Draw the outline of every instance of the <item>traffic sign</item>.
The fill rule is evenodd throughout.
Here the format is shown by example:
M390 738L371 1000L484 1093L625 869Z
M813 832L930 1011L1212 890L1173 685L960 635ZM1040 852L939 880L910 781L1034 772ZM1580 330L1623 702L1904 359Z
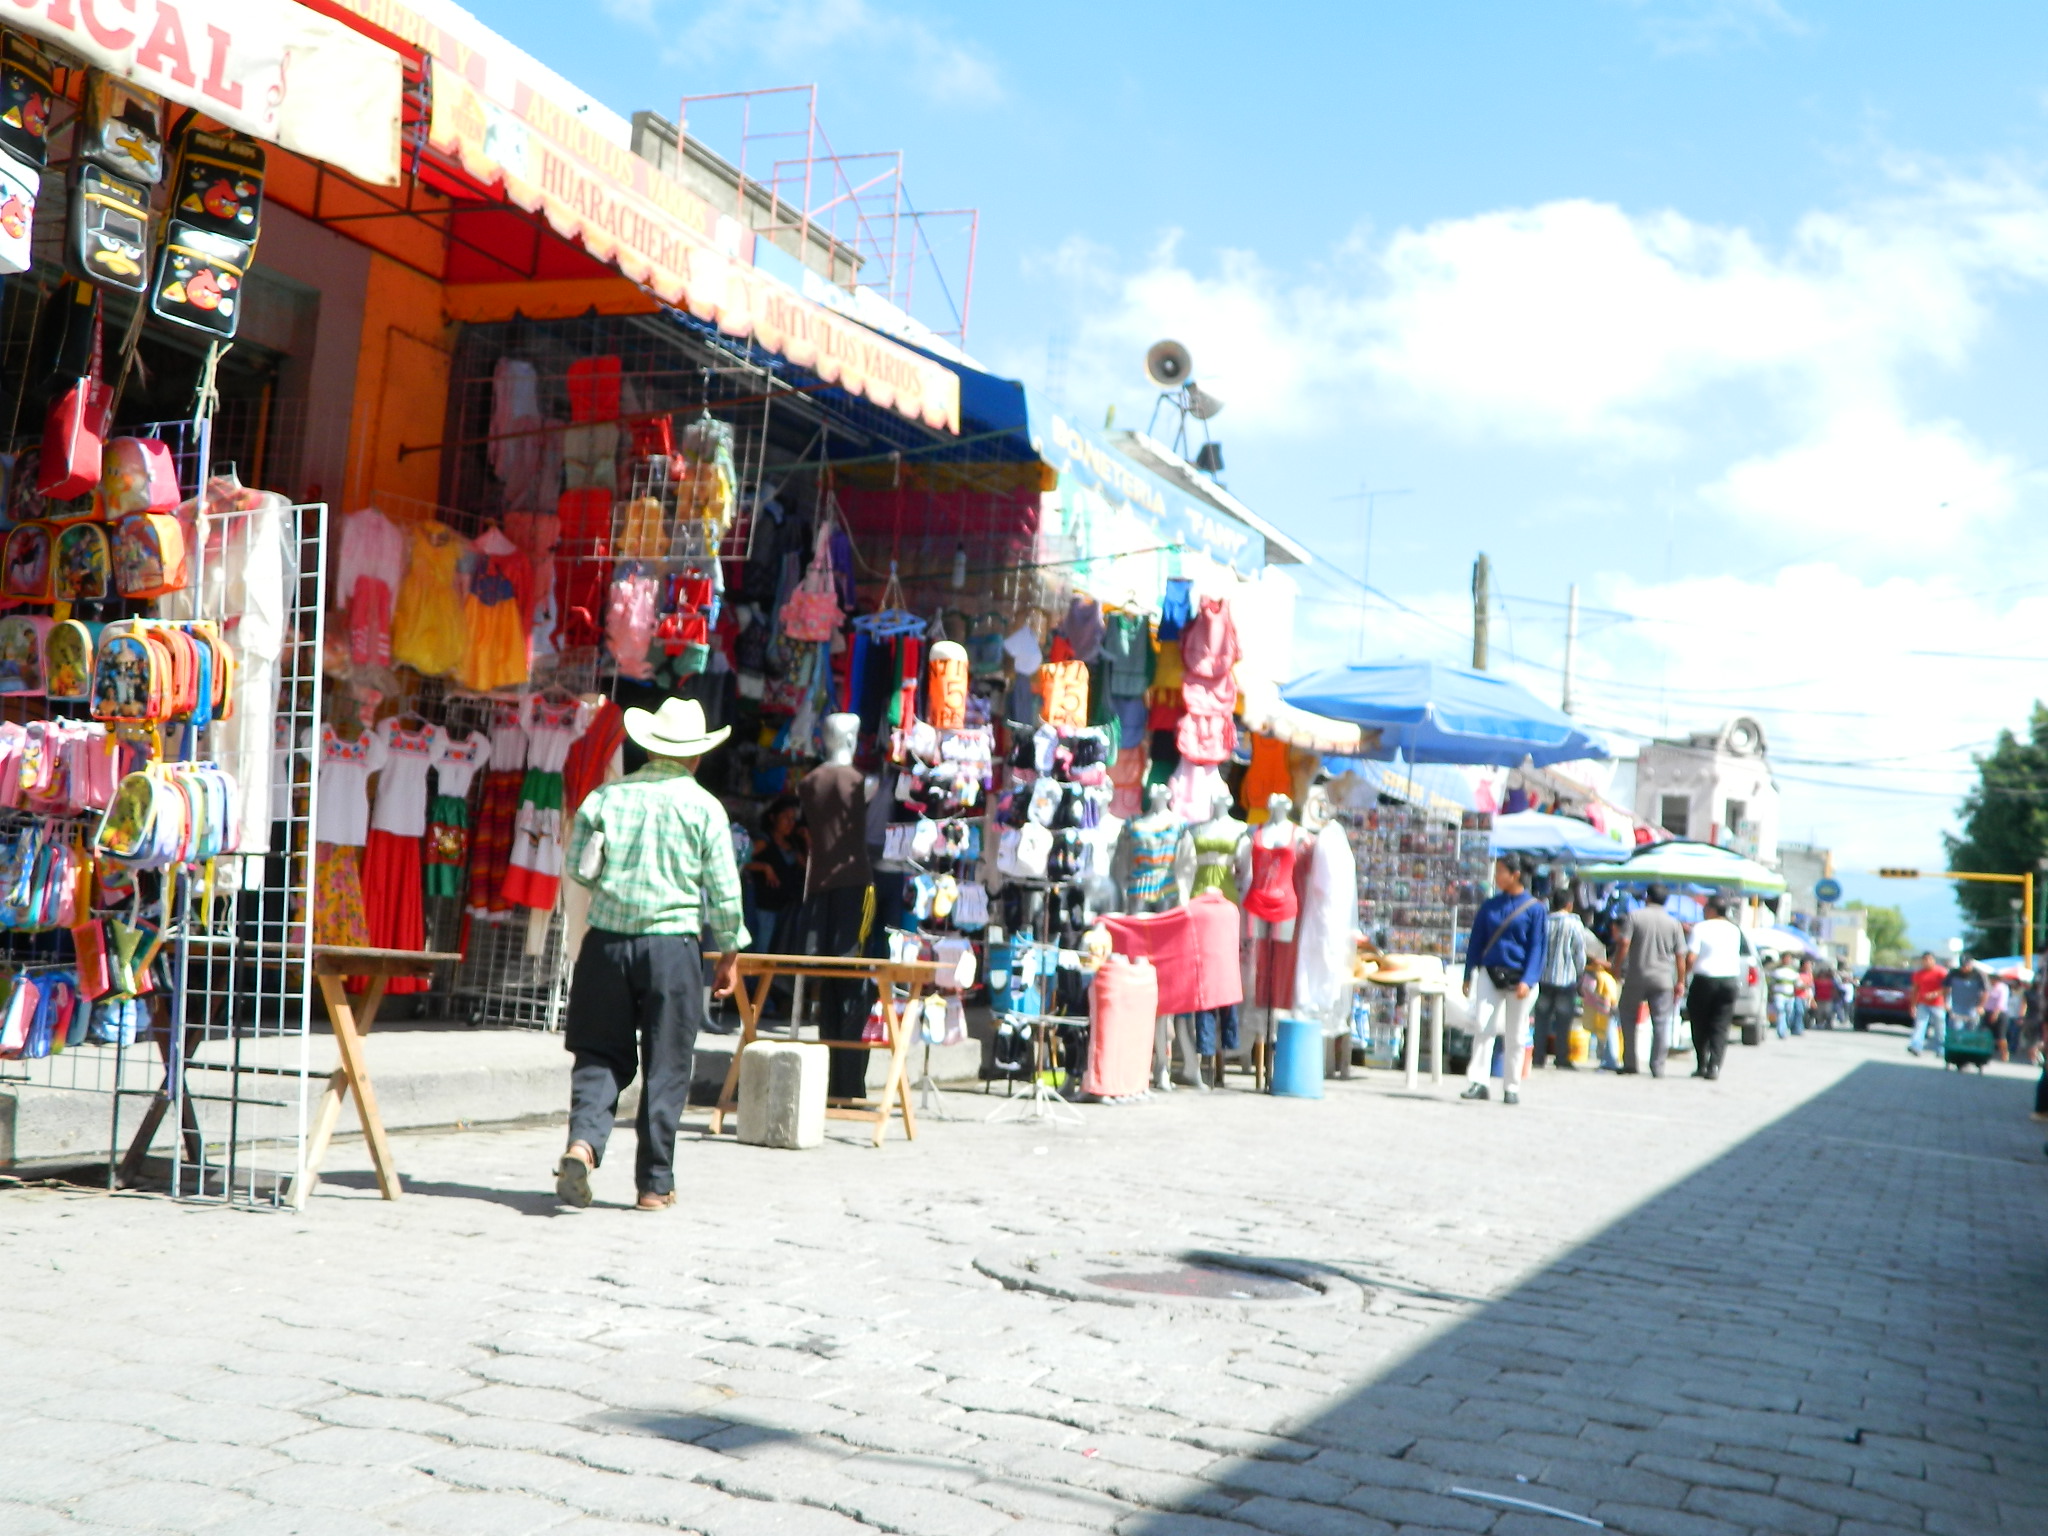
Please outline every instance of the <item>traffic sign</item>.
M1818 902L1831 904L1839 901L1843 894L1843 888L1838 880L1831 878L1823 878L1817 882L1814 888L1814 895Z

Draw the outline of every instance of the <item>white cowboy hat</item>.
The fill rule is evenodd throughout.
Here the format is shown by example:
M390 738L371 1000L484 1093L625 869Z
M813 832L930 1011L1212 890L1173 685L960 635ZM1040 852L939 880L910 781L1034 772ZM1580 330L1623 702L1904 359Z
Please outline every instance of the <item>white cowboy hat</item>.
M631 707L624 712L624 727L630 738L650 753L658 756L682 758L697 757L722 743L730 733L730 726L707 732L703 708L699 702L671 697L656 712Z

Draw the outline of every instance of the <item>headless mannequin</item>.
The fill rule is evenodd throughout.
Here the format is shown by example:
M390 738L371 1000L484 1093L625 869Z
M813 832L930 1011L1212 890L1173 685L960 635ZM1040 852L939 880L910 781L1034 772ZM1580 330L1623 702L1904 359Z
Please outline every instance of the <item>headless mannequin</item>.
M1176 883L1182 902L1206 890L1218 890L1236 904L1242 897L1237 872L1248 865L1247 841L1250 828L1231 815L1232 797L1226 789L1213 796L1209 820L1189 828L1182 836L1176 856ZM1180 1081L1195 1089L1221 1084L1223 1052L1221 1020L1215 1050L1211 1055L1210 1081L1204 1082L1195 1015L1176 1016L1176 1034L1180 1047Z
M1119 842L1115 866L1115 881L1124 896L1124 911L1135 913L1160 912L1180 904L1181 895L1176 868L1183 824L1170 807L1170 793L1166 785L1152 785L1147 789L1145 813L1127 822ZM1172 1069L1173 1015L1160 1015L1156 1021L1152 1080L1156 1091L1171 1091L1174 1085Z
M1288 795L1275 793L1267 801L1268 820L1246 840L1238 876L1246 907L1243 964L1246 1003L1244 1017L1261 1077L1277 1014L1292 1008L1296 934L1307 861L1311 856L1310 840L1290 819L1293 803Z
M1158 912L1179 904L1181 897L1175 869L1179 838L1184 826L1170 808L1169 792L1165 784L1148 787L1145 812L1127 823L1121 836L1116 859L1116 881L1124 896L1124 910L1135 913Z
M811 852L805 894L812 907L821 956L852 956L862 952L862 920L873 889L866 844L867 785L852 762L861 719L855 714L832 714L823 723L826 760L799 783L797 790L810 836ZM820 983L820 1039L858 1041L865 1027L865 982L831 978ZM869 1052L838 1048L831 1052L827 1100L865 1099Z

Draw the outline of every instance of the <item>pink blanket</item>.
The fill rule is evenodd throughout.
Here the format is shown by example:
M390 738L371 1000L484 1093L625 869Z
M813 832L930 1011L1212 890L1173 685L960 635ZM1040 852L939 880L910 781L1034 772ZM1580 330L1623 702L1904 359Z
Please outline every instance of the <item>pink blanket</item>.
M1104 1098L1124 1098L1143 1093L1149 1086L1156 1018L1158 1014L1158 974L1150 962L1114 956L1095 975L1090 992L1091 1030L1088 1059L1082 1082L1083 1093Z
M1238 907L1219 893L1210 890L1181 907L1155 914L1105 916L1103 920L1111 935L1114 953L1151 960L1158 973L1158 1011L1162 1014L1190 1013L1240 1004L1244 997L1239 957L1240 915Z

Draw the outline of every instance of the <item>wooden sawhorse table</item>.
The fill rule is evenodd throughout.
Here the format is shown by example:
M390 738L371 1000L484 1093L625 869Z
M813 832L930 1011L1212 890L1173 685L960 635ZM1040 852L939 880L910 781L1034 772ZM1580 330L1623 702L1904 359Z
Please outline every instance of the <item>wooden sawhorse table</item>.
M916 1124L906 1060L914 1031L893 997L896 986L908 987L913 1003L928 988L942 967L935 961L897 961L884 958L803 956L740 953L735 998L743 1024L711 1121L711 1134L721 1134L725 1117L736 1110L740 1062L746 1047L759 1037L760 1014L775 978L782 975L875 983L878 991L888 1036L886 1045L831 1040L816 1042L834 1049L889 1050L889 1071L879 1099L828 1100L827 1118L873 1123L873 1146L883 1145L892 1105L900 1111L907 1139L916 1139ZM788 1038L797 1038L797 1023L793 1019Z
M460 962L460 953L312 945L312 977L321 994L337 1043L341 1065L330 1075L309 1135L303 1168L290 1190L290 1204L301 1211L318 1178L345 1099L352 1091L381 1194L392 1201L402 1193L363 1054L363 1039L372 1029L391 977L428 977L435 966ZM370 980L358 1007L346 990L346 977L366 976Z

